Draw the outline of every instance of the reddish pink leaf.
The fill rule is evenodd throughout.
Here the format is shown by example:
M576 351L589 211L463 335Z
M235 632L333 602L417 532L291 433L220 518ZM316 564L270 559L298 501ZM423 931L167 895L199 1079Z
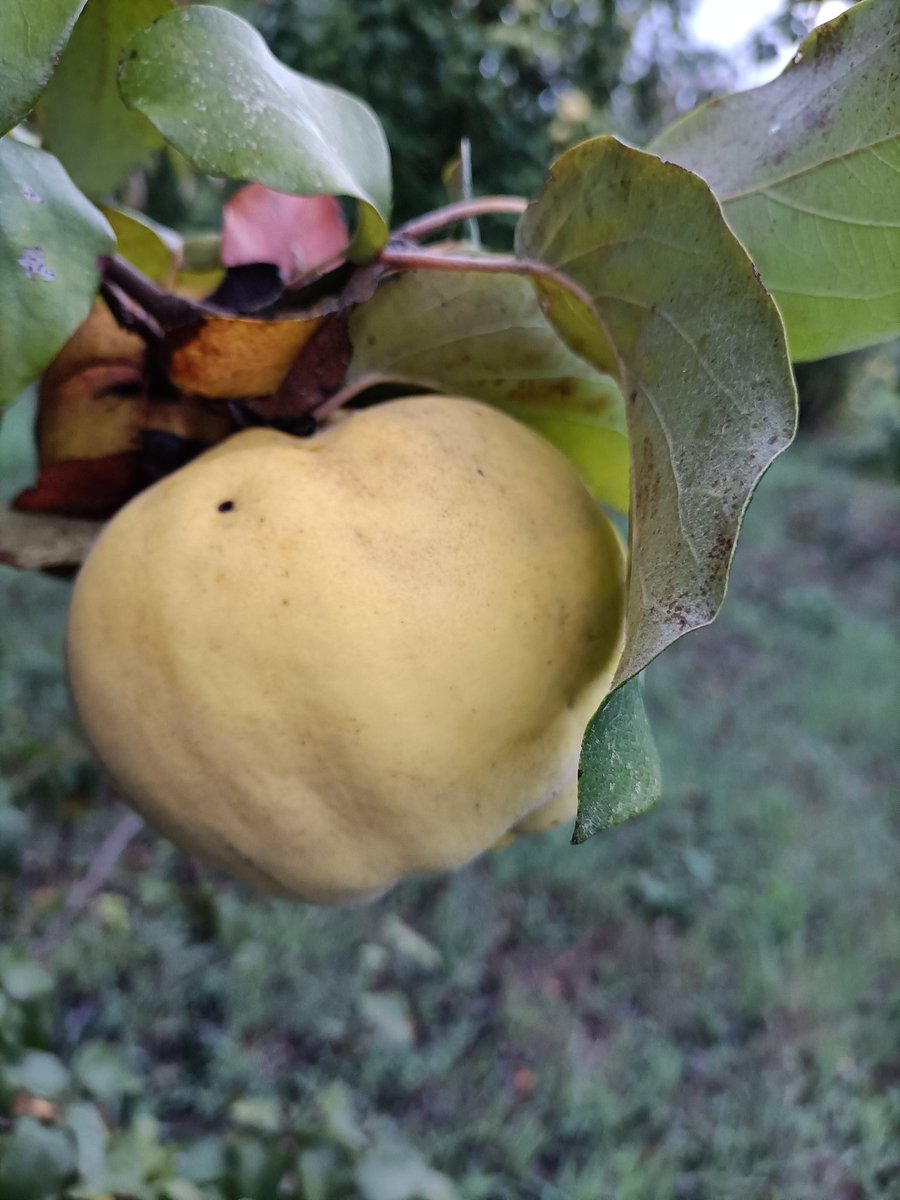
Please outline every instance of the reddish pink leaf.
M227 267L257 262L275 263L279 268L282 278L287 285L339 255L348 245L348 233L337 199L329 196L304 197L288 195L273 191L258 183L251 183L236 193L224 206L221 261Z

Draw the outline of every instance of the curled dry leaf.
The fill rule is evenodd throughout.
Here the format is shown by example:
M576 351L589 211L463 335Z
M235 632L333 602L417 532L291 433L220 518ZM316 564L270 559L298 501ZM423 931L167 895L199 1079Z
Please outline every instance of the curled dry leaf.
M14 500L18 511L96 518L109 516L159 473L157 465L161 447L168 461L173 458L171 442L176 442L175 466L228 434L231 424L227 414L174 394L160 400L149 389L143 340L117 326L105 304L100 301L45 374L40 389L36 430L39 465L38 481Z
M162 350L163 367L174 386L186 392L212 399L236 399L269 395L277 390L300 352L325 319L324 313L300 318L272 320L218 316L208 317L189 327L175 331L165 340Z
M102 522L43 514L25 514L0 505L0 563L25 570L61 571L75 568L83 561L102 527Z
M58 1117L58 1109L56 1105L44 1098L23 1092L18 1094L13 1101L13 1116L28 1116L45 1123L54 1122Z

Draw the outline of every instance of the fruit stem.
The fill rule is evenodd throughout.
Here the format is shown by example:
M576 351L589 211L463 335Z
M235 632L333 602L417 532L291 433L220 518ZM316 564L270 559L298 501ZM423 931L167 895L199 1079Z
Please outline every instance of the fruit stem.
M412 219L394 231L393 238L411 240L416 240L450 226L469 219L492 214L503 214L522 215L530 202L524 197L504 195L496 195L457 201Z
M390 244L380 254L379 261L382 265L402 270L471 271L477 272L511 274L550 279L578 299L593 312L594 306L591 296L572 279L554 268L540 261L499 254L469 255L437 253Z
M391 377L375 372L370 372L362 375L346 384L326 398L315 405L310 411L316 422L320 424L349 401L370 388L390 381Z

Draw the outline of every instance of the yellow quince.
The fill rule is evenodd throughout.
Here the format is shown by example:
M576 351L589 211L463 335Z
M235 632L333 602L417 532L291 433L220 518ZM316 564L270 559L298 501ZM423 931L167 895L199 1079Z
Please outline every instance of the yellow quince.
M574 816L580 743L587 723L609 689L622 645L625 568L621 541L564 456L538 434L493 408L466 399L428 395L392 401L342 416L306 440L265 428L239 433L134 498L107 525L77 579L67 636L71 689L87 736L126 797L177 844L265 891L321 904L360 901L379 894L410 873L455 869L517 828L542 828Z

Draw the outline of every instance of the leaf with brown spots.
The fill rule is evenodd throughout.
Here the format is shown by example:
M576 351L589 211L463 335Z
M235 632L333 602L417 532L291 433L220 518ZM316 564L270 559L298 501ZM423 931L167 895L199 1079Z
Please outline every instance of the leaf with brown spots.
M585 314L547 280L537 282L548 315L564 338L571 336L592 360L606 362L611 345L621 363L631 448L630 569L625 650L615 680L616 687L634 675L681 634L713 620L724 597L733 550L746 505L761 474L792 438L796 420L796 398L781 319L745 251L726 225L714 197L700 178L604 136L581 144L557 159L543 192L522 217L517 235L517 252L561 270L583 288L597 309L592 343Z
M815 360L900 335L900 8L895 0L867 0L812 32L782 75L762 87L711 101L668 128L650 146L654 153L677 162L705 178L722 205L727 220L752 255L785 320L793 360Z

